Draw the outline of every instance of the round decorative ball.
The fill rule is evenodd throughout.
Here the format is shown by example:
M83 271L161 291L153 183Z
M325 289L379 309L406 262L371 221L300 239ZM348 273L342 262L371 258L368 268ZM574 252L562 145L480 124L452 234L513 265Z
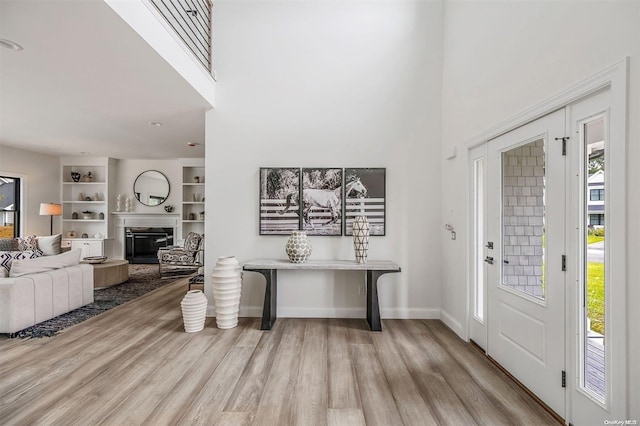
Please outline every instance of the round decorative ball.
M305 231L293 231L287 242L285 250L289 258L292 263L303 263L307 261L312 252L312 246Z

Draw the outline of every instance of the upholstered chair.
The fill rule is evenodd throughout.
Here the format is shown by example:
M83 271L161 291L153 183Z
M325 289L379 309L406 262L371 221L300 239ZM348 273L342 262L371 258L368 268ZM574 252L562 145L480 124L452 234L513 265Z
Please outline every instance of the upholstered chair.
M189 275L197 271L204 263L204 235L193 232L187 234L182 247L171 246L160 248L157 253L159 264L159 272L161 278Z

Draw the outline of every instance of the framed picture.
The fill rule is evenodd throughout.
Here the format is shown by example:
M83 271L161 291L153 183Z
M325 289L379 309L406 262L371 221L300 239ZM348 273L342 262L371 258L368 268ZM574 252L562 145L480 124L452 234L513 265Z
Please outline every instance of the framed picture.
M342 198L343 170L339 168L302 168L302 229L309 235L342 236Z
M301 176L299 168L260 168L260 206L259 235L289 235L292 231L300 229L300 188Z
M384 236L386 231L386 168L346 168L344 171L344 200L345 198L344 209L345 235L353 235L353 218L357 216L366 216L369 223L371 236Z

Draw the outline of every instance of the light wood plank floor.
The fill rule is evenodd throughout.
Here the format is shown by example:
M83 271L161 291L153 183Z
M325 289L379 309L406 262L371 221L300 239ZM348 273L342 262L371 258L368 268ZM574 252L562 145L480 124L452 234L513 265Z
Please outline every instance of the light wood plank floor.
M186 280L181 280L66 330L55 337L29 340L0 339L0 422L4 425L138 425L365 425L554 425L559 424L482 355L436 320L383 320L383 332L370 333L364 319L279 319L272 331L259 331L259 318L242 318L238 327L231 330L217 330L214 318L207 319L206 329L193 335L183 332L179 303L187 288Z

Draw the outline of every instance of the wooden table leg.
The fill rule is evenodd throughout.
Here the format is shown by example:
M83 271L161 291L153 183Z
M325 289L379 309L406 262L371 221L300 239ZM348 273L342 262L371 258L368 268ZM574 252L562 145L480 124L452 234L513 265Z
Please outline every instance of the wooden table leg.
M277 308L277 269L263 269L261 270L253 270L253 272L257 272L263 275L266 281L265 293L261 326L261 330L271 330L276 320Z

